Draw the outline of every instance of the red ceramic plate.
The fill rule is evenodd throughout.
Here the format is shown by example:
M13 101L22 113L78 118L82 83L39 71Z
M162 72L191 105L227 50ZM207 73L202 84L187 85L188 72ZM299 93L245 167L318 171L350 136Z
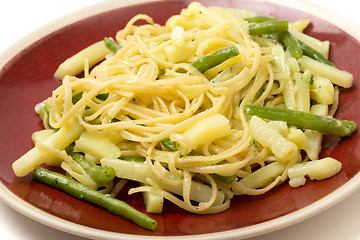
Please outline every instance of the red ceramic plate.
M157 23L164 24L167 19L192 2L188 0L160 1L138 1L127 2L113 1L105 2L61 19L37 31L28 38L21 41L4 54L0 63L0 104L2 112L0 119L0 130L3 140L0 144L0 196L3 201L25 215L45 224L64 231L90 238L122 239L169 238L176 239L189 236L193 239L223 239L248 237L278 229L303 220L320 212L343 199L359 188L360 182L359 172L360 168L360 136L357 132L350 137L342 139L325 138L322 156L331 156L341 161L343 165L342 171L334 177L323 181L308 182L306 186L294 189L287 184L280 185L263 196L238 196L233 199L230 209L222 213L204 216L188 213L167 202L162 215L151 215L158 223L158 228L153 232L142 229L120 217L115 216L102 209L72 197L33 180L29 176L22 178L16 177L11 168L11 163L32 147L31 133L42 128L38 117L33 111L35 104L47 98L60 83L53 76L55 70L62 61L85 47L107 36L112 36L127 23L130 18L139 13L149 14ZM291 21L310 17L312 25L306 30L308 34L323 40L330 40L331 44L330 58L338 68L351 72L355 79L354 88L347 90L341 90L340 105L336 118L359 121L359 85L360 70L357 65L360 60L360 44L357 39L358 28L347 29L348 22L336 16L329 17L327 12L301 1L249 0L200 1L205 5L241 8L252 10L259 14L270 15ZM141 211L145 212L141 195L127 196L124 190L118 197ZM325 19L332 19L333 23Z

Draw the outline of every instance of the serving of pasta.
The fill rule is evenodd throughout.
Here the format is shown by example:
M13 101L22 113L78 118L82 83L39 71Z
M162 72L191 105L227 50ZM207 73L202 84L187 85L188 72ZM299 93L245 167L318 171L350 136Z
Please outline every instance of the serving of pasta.
M337 68L328 60L330 42L318 40L302 32L310 23L309 19L302 19L292 23L269 16L259 16L249 10L214 7L206 7L194 1L178 15L170 17L164 26L155 23L150 16L142 14L134 16L125 27L117 32L115 38L105 37L104 41L97 42L63 62L54 74L62 83L49 98L38 104L35 109L42 119L45 129L34 133L32 137L35 146L12 164L15 175L22 177L32 172L35 178L57 188L60 180L55 180L51 183L40 179L48 173L39 165L57 166L66 171L66 178L99 193L114 198L128 181L136 181L140 185L130 189L128 194L142 192L146 209L150 213L161 213L165 199L192 213L205 214L219 213L228 209L234 195L260 195L287 181L294 188L304 185L307 179L322 180L336 175L341 169L342 162L330 157L319 158L323 134L341 138L351 135L357 125L353 122L333 118L339 103L338 99L341 88L351 88L353 80L352 74ZM78 190L61 189L78 197L91 201L84 193L73 193ZM63 183L67 189L71 184Z

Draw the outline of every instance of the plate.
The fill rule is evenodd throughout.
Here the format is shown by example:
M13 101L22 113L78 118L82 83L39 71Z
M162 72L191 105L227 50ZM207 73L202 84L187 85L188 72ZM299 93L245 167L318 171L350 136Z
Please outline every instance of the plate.
M42 28L7 51L0 60L1 104L3 113L0 118L0 129L4 140L0 145L0 196L3 201L26 216L57 229L90 238L124 239L165 238L177 239L191 236L192 239L214 239L245 238L288 226L312 216L337 203L359 188L360 183L359 134L341 140L330 138L325 139L322 155L335 157L343 162L343 170L333 178L318 182L310 182L304 187L293 189L285 184L262 196L253 197L247 196L240 196L232 200L232 207L227 211L219 214L202 216L186 213L167 202L163 215L152 215L158 222L158 229L151 233L119 217L114 216L101 209L34 181L30 177L18 178L12 172L11 163L33 146L30 137L32 132L41 129L41 124L33 109L35 104L46 98L60 84L52 75L59 64L67 57L105 36L113 36L133 16L139 13L145 13L153 17L156 22L163 24L166 19L188 5L190 1L175 1L131 1L105 2L60 19ZM226 0L220 1L200 1L207 6L214 5L249 9L261 14L271 15L291 21L308 17L312 19L312 25L306 30L309 34L320 39L328 40L332 43L330 57L338 68L351 72L355 78L355 87L341 92L341 105L335 117L358 121L359 117L357 111L359 104L357 83L360 73L356 65L360 57L355 54L360 48L356 29L338 16L329 18L328 12L301 1L259 1L243 0L236 1ZM140 210L144 211L141 195L128 197L123 193L120 198ZM296 9L308 9L307 13Z

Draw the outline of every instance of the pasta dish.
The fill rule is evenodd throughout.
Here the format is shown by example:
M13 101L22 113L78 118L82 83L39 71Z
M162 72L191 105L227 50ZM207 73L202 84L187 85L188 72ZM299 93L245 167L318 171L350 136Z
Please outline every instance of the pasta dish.
M50 97L35 107L44 124L44 129L33 134L34 148L13 163L15 175L22 177L34 171L33 177L40 178L36 173L40 165L57 166L66 171L67 177L91 189L115 198L127 181L139 182L138 186L130 189L129 194L142 192L147 212L152 213L161 213L164 199L190 212L201 214L212 214L227 210L234 195L260 195L272 189L281 183L287 182L293 187L304 185L307 179L320 180L334 176L341 170L341 161L328 157L319 159L322 138L324 134L336 137L347 137L357 128L354 122L332 118L338 106L338 98L341 88L351 88L353 80L352 74L338 69L328 60L329 42L316 39L302 32L310 24L309 19L302 19L292 23L269 16L259 16L248 10L204 6L194 1L179 14L168 19L165 25L159 25L149 16L141 14L133 17L113 38L109 37L92 45L66 60L54 74L62 83Z

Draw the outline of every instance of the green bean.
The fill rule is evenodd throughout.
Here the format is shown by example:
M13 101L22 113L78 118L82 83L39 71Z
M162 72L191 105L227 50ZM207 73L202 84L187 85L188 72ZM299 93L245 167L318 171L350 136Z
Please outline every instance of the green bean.
M90 178L96 182L108 182L114 179L115 175L115 171L113 168L109 167L103 167L92 162L86 160L83 154L76 152L73 151L73 145L69 145L66 149L67 154L70 156L79 164L90 177Z
M336 66L327 59L320 53L305 43L301 41L299 41L300 44L304 55L305 55L319 62L321 62L329 65L334 67Z
M249 34L252 35L263 35L267 34L278 33L283 32L288 30L288 21L286 20L269 20L271 21L260 22L262 23L250 24L249 27Z
M202 156L200 154L193 150L191 150L191 152L186 155L188 156Z
M177 151L177 146L175 141L171 141L169 137L162 139L160 142L162 145L171 151ZM192 150L186 155L189 156L199 156L201 155L193 150Z
M223 182L228 185L232 183L235 179L237 177L236 174L229 176L225 176L214 173L211 173L213 174L209 174L211 175L217 179ZM190 156L201 156L201 155L193 150L187 155Z
M146 158L144 157L138 157L130 156L128 157L120 157L121 160L129 161L140 162L145 162Z
M260 16L256 16L251 18L244 19L248 22L251 23L259 23L268 21L272 20L276 20L276 18L268 16L258 15Z
M171 151L177 151L177 149L176 142L172 141L171 141L169 137L167 137L163 139L160 142L162 145Z
M284 32L280 33L279 34L280 38L282 43L288 48L292 56L296 58L296 59L300 58L303 54L303 51L301 46L298 40L294 37L287 31Z
M310 129L315 131L319 131L320 133L329 135L342 137L351 135L355 131L356 127L356 123L352 121L344 120L340 120L333 118L294 110L288 109L284 109L268 107L264 107L252 105L246 105L244 108L244 113L250 115L255 115L259 117L264 118L271 120L275 120L284 121L289 125L295 126L302 129Z
M96 205L102 207L106 209L111 213L125 218L146 229L151 230L155 230L157 223L156 221L145 214L139 211L122 201L112 197L108 194L104 194L97 191L89 187L59 173L47 170L47 169L37 166L34 170L32 176L35 179L43 183L55 188L63 191L74 197L79 199L83 199Z
M84 93L81 92L73 96L72 97L72 103L75 104L82 98L82 94Z
M268 84L268 82L265 82L262 86L256 93L252 101L253 103L259 99L264 92L266 88L266 87Z
M279 43L281 43L282 42L280 37L279 33L270 33L272 34L267 34L266 36L267 38L278 42Z
M109 37L105 37L104 40L105 46L113 52L115 53L120 49L123 47L116 42L110 38Z
M57 130L58 132L59 128L53 128L50 124L49 120L50 112L50 105L48 105L47 103L43 105L39 111L39 113L38 113L41 119L45 125L47 125L56 132ZM47 116L47 118L44 117Z
M110 93L102 93L104 94L99 94L95 97L98 99L104 101L108 98L109 94Z
M39 115L42 121L44 121L46 115L48 118L50 115L50 105L46 104L44 104L39 111Z
M227 48L219 49L218 51L211 55L207 55L201 58L192 64L192 66L202 73L203 73L207 70L212 68L220 64L230 58L239 55L239 50L235 47L229 47Z
M217 179L223 182L228 185L230 184L234 181L237 176L236 174L229 176L225 176L214 173L210 175L214 176Z

